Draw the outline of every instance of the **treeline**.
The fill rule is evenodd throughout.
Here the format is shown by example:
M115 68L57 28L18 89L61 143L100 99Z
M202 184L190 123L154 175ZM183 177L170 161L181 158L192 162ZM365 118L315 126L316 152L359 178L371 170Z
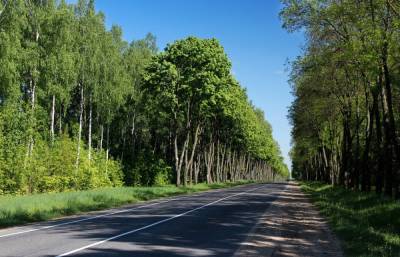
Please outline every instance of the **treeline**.
M217 40L205 40L192 37L172 43L162 52L158 52L155 37L149 34L143 39L127 43L122 38L122 30L116 25L107 31L102 13L96 13L93 0L79 0L75 6L64 1L46 0L0 0L0 194L11 193L28 193L92 188L104 186L165 184L175 181L178 186L205 181L209 183L245 179L263 180L277 176L284 176L288 173L277 144L273 139L270 125L265 121L263 112L250 103L245 91L232 76L230 62Z
M355 190L369 191L374 190L379 194L383 193L390 196L399 197L400 161L399 127L400 117L400 77L399 62L400 50L399 46L400 32L400 5L398 1L386 0L378 0L358 1L350 0L334 1L299 1L285 0L281 15L285 26L290 31L299 30L305 32L306 40L304 55L293 62L291 79L295 99L290 109L290 118L294 127L292 132L294 146L292 150L293 170L297 177L308 180L318 180L346 186Z

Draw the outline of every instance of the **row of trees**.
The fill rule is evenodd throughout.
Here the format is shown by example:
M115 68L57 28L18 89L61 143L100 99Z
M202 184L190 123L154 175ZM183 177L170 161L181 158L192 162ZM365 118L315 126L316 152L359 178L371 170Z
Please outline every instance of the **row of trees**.
M367 191L374 191L399 198L400 160L399 124L400 120L399 68L400 8L398 1L388 0L377 0L359 1L349 0L309 1L285 0L281 15L285 26L289 31L300 30L306 33L306 46L303 55L293 62L291 79L295 99L290 109L289 116L293 125L293 147L292 151L293 171L298 178L329 182L358 190Z
M104 15L95 11L93 0L79 0L76 5L67 4L63 1L47 0L0 0L0 193L26 193L90 188L102 186L166 184L174 180L177 185L205 181L210 182L243 179L263 179L287 172L277 145L272 137L270 125L264 120L264 114L250 103L245 92L230 74L230 63L218 41L188 38L167 46L164 52L158 53L154 35L149 34L144 39L127 43L122 38L122 31L117 25L107 30L104 23Z
M168 160L172 160L176 173L176 184L180 185L198 181L200 175L209 183L229 180L246 179L261 179L268 175L273 176L273 171L282 174L287 173L277 145L273 139L270 125L265 121L263 112L250 104L245 92L231 74L231 65L223 49L216 39L204 40L190 37L184 40L177 41L166 48L164 52L154 57L146 69L144 78L145 82L144 96L152 113L159 113L151 117L151 124L158 124L153 129L154 148L162 156ZM165 142L164 145L156 142Z

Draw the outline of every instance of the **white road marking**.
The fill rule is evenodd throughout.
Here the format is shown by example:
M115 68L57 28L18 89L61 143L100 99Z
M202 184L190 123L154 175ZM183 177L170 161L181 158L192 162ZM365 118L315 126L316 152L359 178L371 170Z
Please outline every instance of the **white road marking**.
M181 199L193 196L203 195L205 193L212 193L217 191L221 191L223 189L219 189L210 191L203 192L200 192L196 194L193 194L175 198L164 201L154 203L140 206L132 208L104 214L77 220L72 221L68 222L59 223L54 225L52 225L36 228L25 230L20 231L6 234L0 235L0 239L3 238L29 233L37 231L49 229L66 225L68 225L81 222L95 219L99 218L127 212L147 207L149 207Z
M181 198L175 198L166 201L158 202L146 205L144 205L132 208L104 214L86 218L57 224L53 225L45 226L43 227L26 230L16 232L2 235L0 235L0 238L8 237L23 234L37 231L42 230L53 228L66 225L77 223L81 222L95 219L112 215L127 212L133 211L134 210L152 206L157 205L179 199Z
M249 190L239 193L234 194L217 200L201 206L182 213L176 215L166 219L144 226L140 228L129 231L94 243L90 244L74 250L55 256L57 257L61 257L70 255L89 248L105 243L109 241L117 239L125 236L131 234L150 228L155 226L169 221L183 216L206 207L217 203L233 197L257 190L263 187L265 185Z

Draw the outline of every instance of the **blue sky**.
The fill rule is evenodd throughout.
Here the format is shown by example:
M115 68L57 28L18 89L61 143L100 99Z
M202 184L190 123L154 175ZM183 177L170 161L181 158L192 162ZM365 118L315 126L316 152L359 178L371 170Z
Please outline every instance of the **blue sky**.
M303 36L299 34L289 34L282 28L279 13L282 6L278 0L120 0L116 1L106 0L96 0L96 9L105 13L107 27L116 24L122 27L125 40L130 41L142 38L150 31L157 37L158 45L161 50L170 42L190 36L195 36L203 38L217 38L224 47L233 64L233 73L243 86L247 88L248 95L254 105L264 110L266 118L271 124L273 128L273 135L279 144L286 162L290 168L290 161L288 155L290 148L290 126L287 119L287 109L292 100L288 83L288 75L285 69L287 60L292 60L300 53L303 40Z

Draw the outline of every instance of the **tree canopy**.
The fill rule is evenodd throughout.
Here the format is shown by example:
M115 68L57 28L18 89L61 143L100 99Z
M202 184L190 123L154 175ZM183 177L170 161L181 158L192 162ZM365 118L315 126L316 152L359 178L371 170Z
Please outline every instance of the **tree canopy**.
M386 0L356 1L347 0L341 1L299 1L285 0L281 15L284 27L291 31L299 30L304 31L306 38L305 53L292 63L291 81L295 98L290 109L289 116L293 125L293 148L291 153L293 161L293 171L298 178L323 181L338 185L343 185L356 190L369 191L374 189L378 193L384 193L391 196L399 197L400 162L399 125L400 126L398 57L400 53L398 45L400 18L399 14L400 6L396 1Z
M180 186L205 181L209 183L222 181L243 179L264 180L287 175L287 170L277 144L272 137L272 130L261 111L251 104L244 90L232 75L230 61L218 40L190 37L173 42L160 52L154 35L148 34L145 38L126 43L122 36L122 29L116 25L106 29L104 13L96 12L93 0L78 0L76 4L68 4L64 1L0 0L0 194L11 193L18 194L53 191L74 190L106 186L163 184L174 182Z

